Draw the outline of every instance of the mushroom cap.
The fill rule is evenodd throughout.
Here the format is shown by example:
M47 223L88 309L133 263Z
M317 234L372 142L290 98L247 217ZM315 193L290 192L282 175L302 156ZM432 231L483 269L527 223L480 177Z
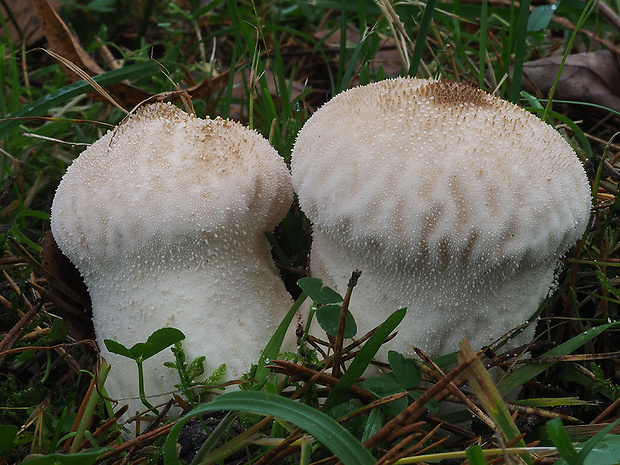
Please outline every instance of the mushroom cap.
M343 289L353 268L364 272L354 292L369 298L356 300L373 324L379 324L387 315L370 317L388 305L406 306L421 327L413 330L413 336L445 322L453 326L468 318L478 325L492 316L513 313L511 323L522 323L536 311L538 302L548 293L559 258L583 235L590 213L590 188L583 167L568 143L549 125L519 107L466 84L398 77L342 92L313 114L300 131L293 151L291 166L294 184L303 211L313 224L314 238L311 259L312 273ZM510 280L513 294L529 293L526 283L535 284L535 296L520 296L513 309L500 308L501 292ZM444 344L432 336L427 338L431 353ZM370 290L363 290L365 280Z
M560 256L581 237L589 218L590 188L582 165L567 142L550 126L523 109L468 85L455 82L397 78L351 89L337 96L312 115L300 132L293 152L291 165L294 184L303 210L315 226L334 240L358 251L387 259L430 260L445 264L460 263L490 268L509 259L513 263L538 263Z
M257 234L273 230L289 209L292 199L292 187L288 171L280 156L261 135L235 122L218 118L205 120L191 116L171 104L159 103L142 107L127 120L101 138L79 156L68 169L59 186L52 207L52 231L60 248L82 273L139 257L176 255L183 241L221 243L223 236L231 246Z

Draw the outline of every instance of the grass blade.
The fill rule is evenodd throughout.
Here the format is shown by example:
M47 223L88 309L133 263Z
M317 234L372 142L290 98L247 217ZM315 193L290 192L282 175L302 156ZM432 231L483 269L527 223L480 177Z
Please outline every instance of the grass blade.
M548 111L546 115L554 118L565 124L575 135L578 139L585 153L586 159L590 160L593 156L593 152L590 144L586 136L576 123L566 116L560 113L553 111ZM543 114L545 110L531 107L527 110L534 113L544 116Z
M344 84L342 78L344 75L346 56L347 39L346 35L347 29L348 15L346 14L347 8L347 0L341 0L341 4L340 41L340 48L338 66L338 89L342 91Z
M603 464L608 464L615 463L614 456L617 460L617 456L613 451L605 450L605 446L595 449L617 425L620 424L620 419L614 422L609 424L595 435L582 444L577 447L574 446L560 418L555 418L546 424L547 433L560 454L561 458L556 463L556 465L565 465ZM602 455L594 457L588 455L594 450ZM611 457L607 456L611 453ZM608 461L609 457L612 461Z
M479 57L478 82L480 90L485 88L485 77L487 53L488 17L488 0L482 0L480 16L479 43Z
M408 71L409 76L414 77L417 75L423 53L426 43L426 39L435 10L435 6L438 0L428 0L424 12L418 33L415 44L410 64L409 73Z
M185 424L193 417L208 412L222 410L243 411L266 415L272 415L276 417L295 424L314 436L320 442L328 448L346 465L373 465L375 460L369 452L346 430L334 420L311 407L277 395L264 392L250 391L238 391L224 394L213 401L195 408L172 428L166 442L164 449L164 465L179 465L176 441L179 433Z
M369 32L365 31L362 37L354 50L352 55L346 68L340 84L339 92L347 90L352 77L355 70L357 66L357 61L361 51L362 51L369 36Z
M477 398L487 414L491 417L505 438L506 442L510 442L521 434L517 427L492 379L480 360L476 355L468 341L465 339L460 343L459 362L463 363L468 360L475 358L473 362L465 371L470 385L476 394ZM524 462L528 464L533 463L529 454L524 453L520 455ZM522 438L514 445L518 448L527 446ZM484 464L484 457L478 457L478 459L482 459Z
M521 367L510 373L498 383L498 389L503 395L520 386L552 366L555 362L547 362L549 363L529 364ZM587 342L593 339L608 329L616 328L620 326L620 322L617 322L592 328L543 354L541 357L551 357L570 354Z
M550 438L564 460L571 465L575 465L578 463L577 458L577 453L567 432L562 423L561 419L555 418L547 423L546 428Z
M357 382L385 340L390 334L400 323L406 314L406 309L403 308L393 313L384 323L383 322L371 337L360 350L338 383L334 386L325 402L323 409L327 411L344 400L350 387Z
M520 97L523 65L527 48L527 27L529 14L530 0L524 0L520 2L517 24L517 32L515 48L515 52L513 68L512 83L509 100L514 103L518 103Z
M49 109L79 95L89 92L92 89L86 80L81 80L61 88L23 107L8 118L0 122L0 137L21 124L21 118L44 115L43 114ZM113 70L97 76L93 77L93 80L103 87L127 79L152 75L159 71L160 67L155 61L148 61L127 66L117 70Z
M589 0L585 6L578 20L565 48L563 56L553 85L550 90L545 112L542 119L546 121L547 116L551 108L554 96L566 59L572 48L572 45L579 31L592 11L592 6L595 0Z
M473 447L466 451L466 455L470 465L486 465L487 463L483 451L482 447L478 445L473 446Z
M265 347L259 359L255 377L259 383L259 384L266 379L269 373L269 369L265 366L272 360L276 358L279 352L285 336L292 321L307 296L306 292L302 292L278 327Z
M91 465L98 461L101 456L106 452L107 452L113 449L109 447L98 447L100 448L91 449L75 454L52 454L41 456L36 456L29 458L20 463L31 465Z

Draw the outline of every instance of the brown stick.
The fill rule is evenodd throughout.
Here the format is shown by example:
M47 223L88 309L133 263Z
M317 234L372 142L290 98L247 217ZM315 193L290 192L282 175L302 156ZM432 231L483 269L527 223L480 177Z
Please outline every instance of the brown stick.
M341 371L342 353L346 320L350 301L353 289L356 286L362 271L356 269L352 274L347 286L347 290L343 302L339 318L337 332L334 344L332 375L338 379L340 376Z
M22 316L22 317L0 342L0 363L1 363L6 354L3 352L11 348L14 344L17 341L27 325L33 320L42 308L43 302L39 300L34 303L26 314Z
M306 367L301 366L291 362L279 360L275 360L270 367L273 371L308 380L316 376L317 371ZM375 395L355 385L348 389L353 395L365 401L371 402L376 399ZM328 386L335 386L339 381L339 379L324 373L314 379L316 383Z
M618 398L602 412L593 420L592 420L591 424L595 424L599 423L613 413L620 404L620 398Z
M424 405L436 395L445 389L449 384L463 373L477 358L473 357L463 361L443 378L429 389L413 403L386 424L376 433L365 441L363 445L367 448L374 447L390 435L392 431L414 421L418 420L426 411Z

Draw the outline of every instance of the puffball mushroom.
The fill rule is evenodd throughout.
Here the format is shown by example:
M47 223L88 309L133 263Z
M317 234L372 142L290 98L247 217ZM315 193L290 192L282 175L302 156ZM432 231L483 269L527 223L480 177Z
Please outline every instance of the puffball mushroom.
M435 357L458 349L458 343L464 336L478 349L531 318L553 284L561 257L583 234L589 218L591 196L585 171L569 144L550 126L525 110L465 84L446 81L398 78L351 89L332 99L311 116L299 133L292 154L293 183L302 209L314 226L310 263L312 274L343 293L353 269L363 270L350 304L360 335L383 322L393 311L408 306L408 314L398 328L399 334L381 353L391 349L413 356L413 344ZM517 342L527 343L533 334L533 326Z
M173 105L160 103L142 108L83 152L68 169L59 186L53 202L51 223L53 234L60 248L79 270L88 288L92 300L93 320L99 348L112 367L106 385L111 398L130 400L130 413L145 409L138 399L138 379L135 361L107 352L103 343L107 338L128 346L145 341L156 329L174 326L186 335L183 345L188 362L199 356L206 355L205 372L210 373L224 362L227 367L227 379L235 379L250 369L293 302L270 257L270 246L264 232L272 231L289 210L293 195L290 174L283 160L262 136L238 123L220 118L204 120L187 114ZM168 349L144 363L146 396L167 393L179 382L176 372L163 366L163 361L173 359ZM293 347L294 338L288 338L289 348Z

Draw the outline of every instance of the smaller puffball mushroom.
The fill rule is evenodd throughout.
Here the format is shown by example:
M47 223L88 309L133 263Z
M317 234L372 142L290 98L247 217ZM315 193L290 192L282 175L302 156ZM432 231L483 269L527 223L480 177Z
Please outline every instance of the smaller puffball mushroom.
M111 397L124 401L130 398L130 413L145 410L138 398L138 379L135 361L107 352L103 343L105 339L112 339L128 347L146 340L157 328L168 327L178 328L187 336L183 343L188 362L199 356L206 356L205 371L210 373L224 362L227 366L226 379L236 379L257 362L263 348L293 303L273 264L265 232L272 231L289 210L293 195L290 175L284 161L261 135L235 122L219 118L203 120L189 115L171 104L153 104L142 108L83 152L68 169L57 190L52 207L52 232L60 248L79 270L88 288L92 300L94 328L101 352L112 367L106 386ZM173 357L168 349L144 363L146 396L166 394L179 382L176 372L162 364ZM288 349L294 349L294 336L287 340Z
M312 274L342 292L354 268L363 272L349 304L362 334L383 322L396 309L408 306L408 313L398 329L400 334L379 353L384 358L388 348L411 356L413 344L435 357L458 349L458 342L466 336L475 348L481 348L523 323L534 314L555 280L560 258L583 234L589 218L591 196L585 171L569 144L553 128L525 110L468 85L454 82L399 78L355 88L336 96L310 117L298 135L292 155L293 182L302 209L314 226L310 265ZM533 324L514 344L528 342L533 334Z

